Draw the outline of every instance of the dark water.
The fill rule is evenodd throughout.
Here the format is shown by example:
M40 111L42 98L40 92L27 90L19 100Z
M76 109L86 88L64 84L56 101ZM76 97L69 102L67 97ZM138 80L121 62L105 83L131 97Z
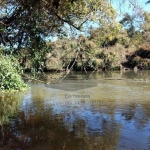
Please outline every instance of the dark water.
M49 85L41 84L32 84L30 90L25 93L20 93L5 95L1 94L0 99L0 150L77 150L150 150L150 71L141 71L136 73L132 72L127 72L123 73L117 72L105 73L83 74L75 73L70 75L58 84Z

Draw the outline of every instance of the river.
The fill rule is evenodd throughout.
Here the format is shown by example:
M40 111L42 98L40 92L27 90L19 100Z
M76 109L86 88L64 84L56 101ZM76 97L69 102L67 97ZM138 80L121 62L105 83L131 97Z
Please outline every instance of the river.
M74 72L69 75L60 82L56 84L30 83L31 87L29 90L24 93L18 93L0 96L0 150L149 150L150 148L150 71L140 71L136 72L130 71L124 72L111 72L103 73L105 72L87 73L78 73Z

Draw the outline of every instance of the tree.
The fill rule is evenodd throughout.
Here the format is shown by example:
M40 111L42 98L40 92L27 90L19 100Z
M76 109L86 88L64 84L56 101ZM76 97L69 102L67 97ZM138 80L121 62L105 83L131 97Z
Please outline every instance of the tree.
M142 35L144 42L144 43L148 44L150 41L150 13L146 12L144 12L144 16L143 19L144 17L143 22L141 26L141 29L143 34Z
M44 40L48 37L52 36L55 34L63 34L65 31L65 26L68 25L77 30L83 30L85 24L96 23L99 18L102 23L106 16L108 22L114 12L111 5L108 1L96 0L83 0L79 1L75 0L56 0L52 1L44 0L40 0L36 1L32 0L10 0L8 1L4 1L1 5L1 12L5 13L0 18L0 36L1 42L5 45L9 45L13 47L14 45L18 48L23 47L31 47L40 40ZM109 15L109 20L108 18Z
M123 39L122 35L123 31L122 29L122 25L115 21L113 22L111 23L113 24L109 24L105 23L99 28L93 29L90 30L90 34L89 39L93 40L93 41L99 45L99 47L102 47L115 45L115 44Z

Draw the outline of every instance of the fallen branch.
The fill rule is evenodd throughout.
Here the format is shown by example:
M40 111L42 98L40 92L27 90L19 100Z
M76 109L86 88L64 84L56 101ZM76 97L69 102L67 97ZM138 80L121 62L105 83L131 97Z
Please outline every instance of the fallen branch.
M70 72L75 64L76 61L78 57L79 53L78 51L76 55L76 56L72 65L70 68L70 69L67 70L66 73L58 82L62 81Z

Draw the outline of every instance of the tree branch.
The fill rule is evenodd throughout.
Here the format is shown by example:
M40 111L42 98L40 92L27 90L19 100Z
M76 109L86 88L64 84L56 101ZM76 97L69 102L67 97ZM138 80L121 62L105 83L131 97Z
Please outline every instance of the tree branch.
M62 21L70 25L76 29L79 30L81 30L82 25L86 22L88 21L88 19L82 22L78 27L74 25L71 21L64 19L58 15L55 11L52 10L52 11L57 18Z

